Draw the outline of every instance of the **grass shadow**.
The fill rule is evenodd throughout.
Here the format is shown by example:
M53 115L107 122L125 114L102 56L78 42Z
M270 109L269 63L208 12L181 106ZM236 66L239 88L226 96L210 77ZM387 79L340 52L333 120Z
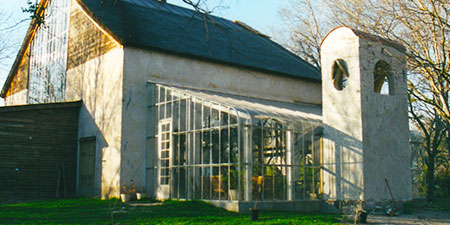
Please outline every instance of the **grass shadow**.
M133 206L121 203L119 199L102 200L87 198L79 199L55 200L16 204L0 205L0 224L112 224L110 222L122 224L246 224L250 223L257 224L339 224L341 216L337 214L304 213L284 212L260 212L260 220L251 222L247 213L237 213L218 208L201 201L181 201L169 200L165 201L161 204L143 204L143 206ZM144 199L133 203L157 203L158 201L151 199ZM111 216L113 210L114 212L113 218Z

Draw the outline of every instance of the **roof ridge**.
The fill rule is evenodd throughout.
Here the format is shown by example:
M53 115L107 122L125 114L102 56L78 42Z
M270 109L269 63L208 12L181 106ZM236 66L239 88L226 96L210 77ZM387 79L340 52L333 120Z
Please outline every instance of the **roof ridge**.
M247 30L257 35L270 39L270 36L267 35L261 32L247 24L243 22L238 20L234 20L233 22L238 25L245 29L246 30Z

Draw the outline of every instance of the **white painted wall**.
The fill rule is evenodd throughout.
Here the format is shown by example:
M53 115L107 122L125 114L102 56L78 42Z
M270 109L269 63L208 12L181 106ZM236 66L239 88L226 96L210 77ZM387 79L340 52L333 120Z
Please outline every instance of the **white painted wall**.
M321 48L323 108L322 109L324 128L323 162L324 166L323 178L324 198L327 199L339 200L358 199L363 187L362 174L363 165L362 146L362 133L360 71L359 56L359 46L358 37L349 29L339 29L329 34L324 41ZM334 61L339 58L345 60L348 66L349 76L347 83L347 87L339 91L334 87L332 79L332 68Z
M321 104L321 94L320 83L304 81L298 79L276 76L266 73L257 72L219 64L202 61L195 59L157 52L126 47L124 47L124 62L122 137L122 165L121 176L127 183L132 179L138 189L146 187L147 193L154 193L155 183L156 182L154 165L156 149L150 144L151 138L147 142L146 133L147 106L150 101L147 97L146 84L148 80L191 87L195 87L213 91L245 96L292 102L294 101Z
M121 140L122 130L122 113L123 95L122 91L123 79L123 47L118 47L101 56L93 59L92 59L81 65L67 71L66 90L66 101L82 100L83 104L80 111L79 124L79 138L96 136L96 170L95 187L98 191L98 195L103 198L114 197L119 197L121 184L120 170L121 166L121 154L122 144Z

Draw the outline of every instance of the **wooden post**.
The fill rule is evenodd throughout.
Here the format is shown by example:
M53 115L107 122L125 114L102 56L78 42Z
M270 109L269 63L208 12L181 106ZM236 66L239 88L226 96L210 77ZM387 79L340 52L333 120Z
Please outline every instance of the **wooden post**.
M59 193L61 178L61 171L59 168L58 171L57 182L55 196L57 198L59 198Z
M63 196L64 198L67 197L67 192L66 177L65 164L63 160L62 165L62 171L63 187Z

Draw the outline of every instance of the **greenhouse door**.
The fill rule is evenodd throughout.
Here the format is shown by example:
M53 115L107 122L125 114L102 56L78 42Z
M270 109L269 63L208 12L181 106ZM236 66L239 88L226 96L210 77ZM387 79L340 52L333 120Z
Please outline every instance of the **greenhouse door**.
M170 184L171 180L170 177L171 155L172 157L171 149L172 147L171 120L162 120L159 122L158 131L158 176L157 199L168 199L170 196Z

